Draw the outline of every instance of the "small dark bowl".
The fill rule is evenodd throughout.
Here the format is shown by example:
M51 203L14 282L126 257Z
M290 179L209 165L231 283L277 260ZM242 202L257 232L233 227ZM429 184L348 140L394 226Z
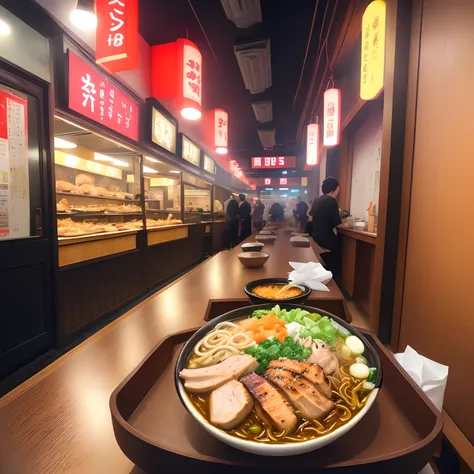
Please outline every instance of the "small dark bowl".
M260 285L273 284L280 284L285 285L289 283L288 279L280 278L269 278L252 281L244 286L244 291L252 302L253 304L273 303L275 304L284 303L301 304L307 300L312 291L310 287L304 284L299 284L297 285L303 289L303 293L295 297L282 299L270 299L261 297L256 295L252 293L253 288Z

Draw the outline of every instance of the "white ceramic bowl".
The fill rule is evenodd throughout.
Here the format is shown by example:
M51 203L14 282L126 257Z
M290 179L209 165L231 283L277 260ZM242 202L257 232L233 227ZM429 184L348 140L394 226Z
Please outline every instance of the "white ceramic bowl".
M310 452L321 448L333 442L350 431L367 413L376 399L382 379L382 369L377 353L364 336L355 328L345 321L323 310L316 309L321 315L325 315L331 318L350 332L358 337L364 342L365 350L363 355L368 359L370 365L377 368L377 376L376 387L370 394L364 406L349 422L327 435L308 441L280 444L269 444L238 438L210 424L195 407L189 398L179 377L179 372L184 366L184 362L189 357L189 353L197 342L220 322L238 319L252 313L255 309L269 309L273 307L274 303L252 306L231 311L212 320L198 330L186 344L178 358L175 369L175 385L182 403L196 421L210 434L224 443L242 451L263 456L291 456ZM314 312L315 308L309 307L299 304L293 305L280 302L281 307L285 309L301 308Z
M327 435L311 440L297 443L277 444L271 444L261 443L254 441L241 439L231 435L224 431L210 424L195 407L189 398L182 383L180 381L178 388L182 399L187 409L198 423L209 433L224 443L242 451L263 456L288 456L297 455L313 451L323 447L333 442L345 434L355 426L363 417L368 411L374 402L378 393L379 389L377 388L372 391L364 407L349 422Z

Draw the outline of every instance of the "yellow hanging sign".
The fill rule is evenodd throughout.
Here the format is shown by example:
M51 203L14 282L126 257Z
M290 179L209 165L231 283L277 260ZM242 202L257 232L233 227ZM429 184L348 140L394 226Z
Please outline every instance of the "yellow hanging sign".
M378 97L383 89L384 81L385 51L386 19L386 2L382 0L375 0L368 5L362 18L361 61L360 96L362 100L372 100Z

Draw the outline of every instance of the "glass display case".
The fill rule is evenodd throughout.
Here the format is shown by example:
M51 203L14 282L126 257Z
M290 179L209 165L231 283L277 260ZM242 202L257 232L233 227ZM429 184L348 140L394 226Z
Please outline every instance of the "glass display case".
M143 211L141 203L140 166L141 155L107 139L59 118L55 118L54 158L55 162L56 200L58 234L59 240L83 236L143 229Z
M156 158L149 156L144 156L143 167L146 221L146 225L147 229L172 225L182 224L181 213L181 172L165 164Z
M198 223L212 221L212 216L211 195L212 185L194 176L187 173L183 173L184 199L184 223Z

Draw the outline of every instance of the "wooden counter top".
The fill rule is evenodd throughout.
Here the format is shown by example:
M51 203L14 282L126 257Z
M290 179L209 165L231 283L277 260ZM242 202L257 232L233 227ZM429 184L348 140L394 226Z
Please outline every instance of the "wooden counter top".
M337 232L343 235L357 239L366 242L370 244L376 245L377 234L375 233L348 228L342 228L338 227Z
M0 401L0 473L5 474L47 474L71 472L89 474L142 474L141 470L135 467L121 451L114 437L109 409L109 395L126 376L147 354L159 340L169 334L201 325L210 299L243 297L243 284L255 279L267 277L286 277L290 270L289 261L305 262L317 260L313 248L296 248L290 246L289 235L280 230L277 241L263 248L271 257L262 269L247 269L236 259L241 247L219 253L113 322L4 397ZM344 300L342 295L334 282L329 282L330 292L313 292L312 298ZM254 241L253 235L246 241Z

